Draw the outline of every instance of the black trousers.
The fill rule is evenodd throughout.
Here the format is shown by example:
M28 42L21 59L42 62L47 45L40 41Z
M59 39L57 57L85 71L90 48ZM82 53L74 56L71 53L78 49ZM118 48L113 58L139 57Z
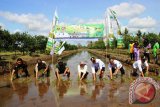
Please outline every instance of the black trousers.
M88 72L86 72L83 79L86 79L88 74ZM83 75L82 71L80 76L82 77Z
M144 53L144 55L148 60L149 64L150 62L150 54L148 53Z
M125 73L125 69L124 71L123 65L120 69L121 73L121 75L124 75ZM116 69L113 67L112 68L112 73L114 73Z
M134 60L134 53L130 53L130 56L131 60Z

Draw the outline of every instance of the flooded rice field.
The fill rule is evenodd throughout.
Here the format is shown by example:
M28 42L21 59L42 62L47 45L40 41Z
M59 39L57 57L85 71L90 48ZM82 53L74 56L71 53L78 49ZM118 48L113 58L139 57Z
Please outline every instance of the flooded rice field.
M127 75L123 76L124 77L119 76L113 80L112 81L107 78L106 74L109 73L107 68L108 66L108 60L102 59L100 59L106 63L106 70L103 81L98 79L98 80L94 82L92 80L91 68L91 64L90 60L91 56L95 56L85 51L81 52L71 56L69 56L63 59L63 61L67 63L67 65L70 69L71 73L71 78L72 79L68 80L67 79L62 77L62 81L57 81L55 75L55 64L51 64L51 75L49 79L45 78L39 79L37 82L34 77L35 76L32 76L28 78L23 78L17 79L12 82L9 81L9 79L8 75L1 76L0 79L0 107L159 107L160 103L160 94L158 91L156 94L155 98L151 103L147 104L134 104L130 105L129 102L129 89L130 83L134 80L133 78L129 78L129 71L131 71L131 66L124 66ZM86 81L81 81L83 82L78 81L77 76L77 65L78 65L80 61L84 61L88 66L88 69L89 75ZM33 74L34 66L31 66L28 68L31 74Z

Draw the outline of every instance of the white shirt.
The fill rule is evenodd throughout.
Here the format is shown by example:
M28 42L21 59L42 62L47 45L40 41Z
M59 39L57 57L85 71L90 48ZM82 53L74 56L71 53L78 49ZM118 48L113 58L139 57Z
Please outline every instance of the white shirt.
M109 70L112 70L112 67L117 68L119 68L119 70L122 66L121 62L117 60L113 60L113 64L110 64L109 62L108 66Z
M87 71L87 65L84 65L83 69L82 67L79 66L81 65L78 65L78 71L79 73L83 72L81 73L86 73Z
M142 68L145 68L149 66L148 62L146 61L142 64Z
M104 62L99 59L96 59L95 63L92 63L92 68L91 66L92 72L93 73L95 73L95 68L102 69L102 67L106 67L105 66Z
M140 60L138 60L134 62L133 65L134 70L135 69L139 69L140 72L142 72L142 61Z

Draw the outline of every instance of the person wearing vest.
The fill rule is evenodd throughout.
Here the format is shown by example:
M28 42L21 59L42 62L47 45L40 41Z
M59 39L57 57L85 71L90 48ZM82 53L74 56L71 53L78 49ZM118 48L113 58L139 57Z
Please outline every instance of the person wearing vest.
M129 51L131 60L134 60L134 45L133 41L130 41L129 47Z
M50 72L49 67L46 62L41 60L42 59L37 59L37 64L35 66L35 72L34 72L37 80L39 78L37 77L41 77L44 76L49 77Z

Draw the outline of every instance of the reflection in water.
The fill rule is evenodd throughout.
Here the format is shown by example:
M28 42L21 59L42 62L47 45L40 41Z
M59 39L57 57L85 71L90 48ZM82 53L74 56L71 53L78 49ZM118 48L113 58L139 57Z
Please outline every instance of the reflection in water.
M101 81L93 82L94 87L93 87L91 99L96 100L98 98L96 97L100 97L102 94L102 89L103 89L105 85L103 80L99 80Z
M79 81L78 83L80 91L80 95L83 95L81 96L86 95L87 91L87 86L86 88L87 82L85 81Z
M109 88L110 86L109 91L109 98L113 98L121 93L118 93L121 91L119 89L123 86L125 85L123 85L125 81L124 78L119 78L118 81L119 79L121 80L117 82L115 81L114 80L109 83Z
M28 84L26 83L20 83L14 82L16 83L12 82L11 83L12 87L15 92L18 96L19 97L19 101L22 102L24 101L24 97L28 94Z
M87 72L90 74L86 77L88 78L86 79L91 78L92 74L91 76L91 68L92 62L91 64L90 57L91 59L92 55L86 51L81 51L83 52L78 53L75 55L71 57L68 57L64 59L64 62L66 62L68 67L69 67L71 74L71 79L75 81L77 80L78 71L77 67L82 60L88 67L87 70Z
M45 80L38 80L40 81L36 80L35 83L36 87L37 86L40 98L41 96L41 99L44 95L45 94L47 93L50 85L50 79L48 78L47 77L45 82Z
M67 91L69 88L71 84L72 83L68 80L60 80L62 81L56 80L56 89L58 93L60 98L63 98L65 93L67 93Z
M27 106L33 107L38 106L36 107L42 106L48 104L49 106L47 107L60 107L56 105L60 105L63 107L92 107L94 103L94 107L103 107L107 106L112 107L119 106L119 102L120 103L126 104L123 106L129 106L127 101L128 95L128 90L129 84L126 84L125 79L116 78L115 80L111 81L107 81L103 80L99 81L99 80L92 83L91 67L91 63L90 59L92 55L85 51L82 52L69 57L68 58L68 59L64 58L63 60L65 61L70 68L71 72L71 81L65 80L59 81L55 81L56 82L53 86L52 84L54 81L52 81L55 77L54 72L51 72L51 78L50 76L51 82L52 87L50 86L50 82L44 81L37 81L34 86L34 82L26 83L16 83L16 81L13 82L12 85L14 91L19 97L18 96L19 100L15 95L11 93L10 97L7 95L10 93L4 94L6 102L5 104L7 107L14 106L22 106L29 107ZM81 82L77 81L77 73L78 75L77 66L80 61L84 61L87 65L89 74L87 79L86 81L88 82L83 81ZM16 103L20 100L20 101L23 101L23 104ZM5 92L0 87L0 92ZM114 106L113 104L109 102L114 102L115 104ZM34 67L31 68L31 65L30 68L33 69ZM53 67L51 68L54 68L54 64ZM106 64L108 64L107 61ZM16 100L17 102L14 101Z

